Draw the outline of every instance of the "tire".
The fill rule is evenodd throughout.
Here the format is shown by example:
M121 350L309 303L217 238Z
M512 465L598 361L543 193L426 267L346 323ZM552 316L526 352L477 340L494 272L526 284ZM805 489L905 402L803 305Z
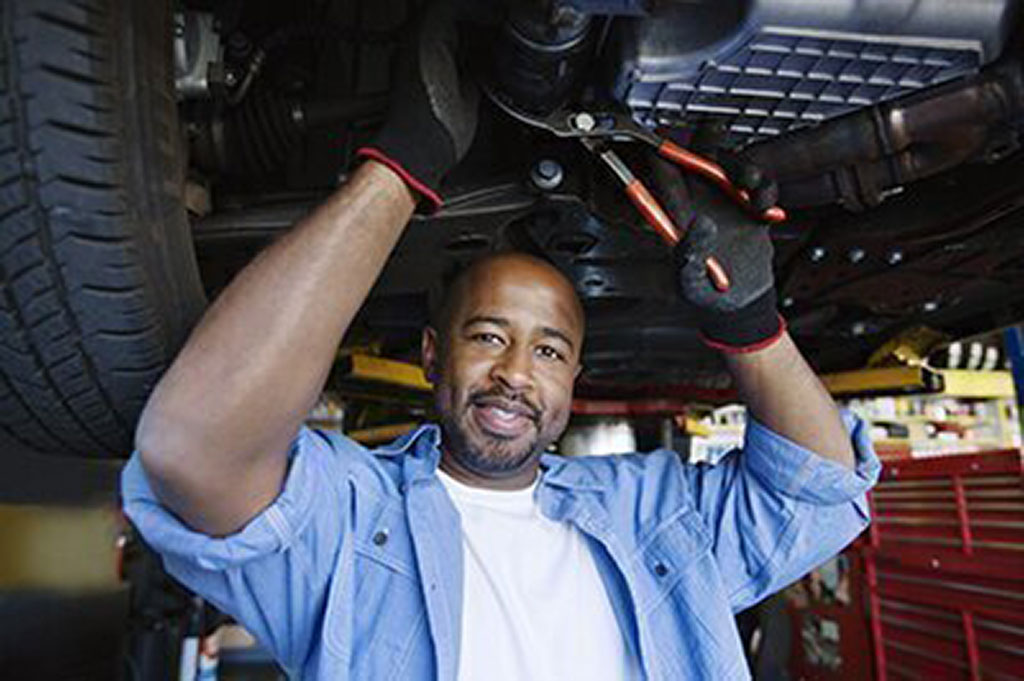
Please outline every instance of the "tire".
M0 5L0 432L40 452L98 457L128 455L136 421L147 397L205 305L183 200L184 156L178 130L171 61L172 19L170 3L156 0L4 0Z

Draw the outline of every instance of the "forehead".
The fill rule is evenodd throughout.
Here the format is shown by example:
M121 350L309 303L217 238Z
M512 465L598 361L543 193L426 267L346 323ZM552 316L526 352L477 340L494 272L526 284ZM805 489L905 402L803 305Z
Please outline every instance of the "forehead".
M473 316L482 315L506 318L514 324L556 327L577 340L582 337L583 321L578 298L568 281L548 265L527 259L510 258L490 261L474 267L467 273L454 293L458 299L454 301L452 322L460 325Z

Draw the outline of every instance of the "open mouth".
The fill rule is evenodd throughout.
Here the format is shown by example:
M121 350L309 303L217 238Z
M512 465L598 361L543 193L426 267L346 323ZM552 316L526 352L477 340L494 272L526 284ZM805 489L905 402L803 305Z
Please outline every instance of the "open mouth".
M487 433L503 439L513 439L524 435L533 427L536 417L533 410L523 405L494 400L474 401L470 408L478 426Z

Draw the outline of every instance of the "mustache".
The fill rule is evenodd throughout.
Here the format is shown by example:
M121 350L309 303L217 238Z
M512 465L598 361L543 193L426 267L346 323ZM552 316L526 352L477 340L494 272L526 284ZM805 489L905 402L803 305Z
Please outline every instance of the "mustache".
M472 392L469 398L470 403L478 405L496 406L509 411L513 411L528 417L535 422L539 420L541 413L541 408L524 396L506 391L498 387Z

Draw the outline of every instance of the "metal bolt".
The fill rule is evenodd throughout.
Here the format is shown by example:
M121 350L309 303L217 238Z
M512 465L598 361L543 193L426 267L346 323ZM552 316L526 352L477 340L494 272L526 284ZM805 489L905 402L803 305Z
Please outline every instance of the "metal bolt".
M232 70L227 70L224 77L225 83L228 87L234 87L237 82L237 77L236 73Z
M794 297L787 296L782 299L781 304L782 308L787 308L792 307L795 303Z
M585 132L592 131L596 125L596 120L592 115L586 112L580 112L571 117L571 125L578 130Z
M827 256L827 252L825 248L820 246L815 246L810 249L809 253L809 257L811 261L816 263L824 260Z
M562 183L564 175L561 165L556 161L549 159L543 159L534 166L531 172L531 178L533 182L539 189L546 190L552 190L556 188Z
M886 260L889 265L896 265L902 262L904 258L904 255L902 251L897 249L889 252L886 257Z
M852 324L850 328L851 333L856 336L861 336L865 334L867 330L866 323L858 321Z
M883 201L891 197L896 196L904 192L904 186L897 186L886 189L879 192L879 200Z
M932 558L930 562L931 567L935 569L939 568L941 564L939 560L936 558Z
M571 27L579 25L586 21L588 17L573 6L569 5L559 5L553 11L551 19L551 23L560 27Z
M939 303L936 301L928 301L922 306L924 312L933 312L939 308Z
M847 255L848 259L852 264L856 264L865 259L866 253L864 249L856 247L849 251Z

